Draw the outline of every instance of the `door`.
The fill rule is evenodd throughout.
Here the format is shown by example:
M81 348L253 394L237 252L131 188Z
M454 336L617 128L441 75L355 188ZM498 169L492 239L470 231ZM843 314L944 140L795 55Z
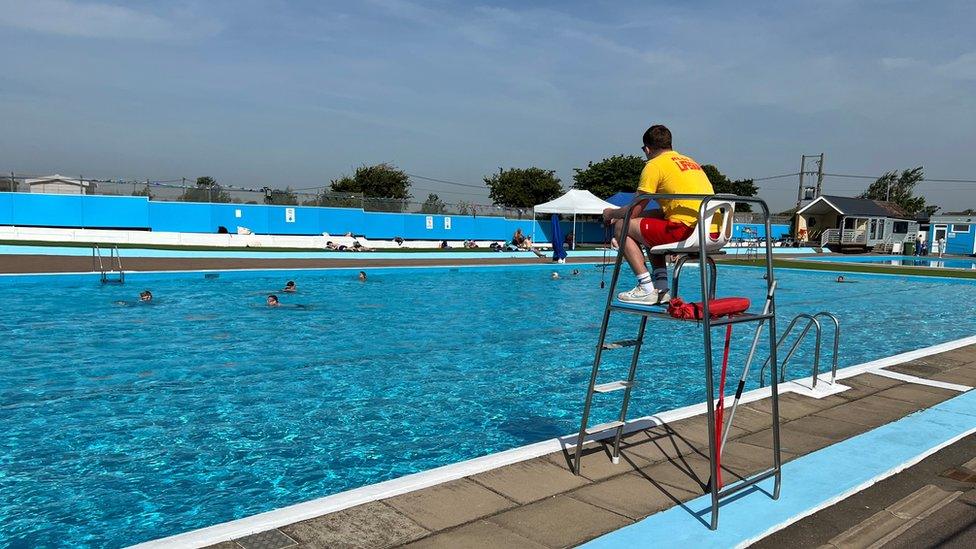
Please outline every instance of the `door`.
M939 251L939 243L940 239L945 240L947 237L947 225L935 225L933 228L933 236L928 249L929 253L932 254L937 255Z

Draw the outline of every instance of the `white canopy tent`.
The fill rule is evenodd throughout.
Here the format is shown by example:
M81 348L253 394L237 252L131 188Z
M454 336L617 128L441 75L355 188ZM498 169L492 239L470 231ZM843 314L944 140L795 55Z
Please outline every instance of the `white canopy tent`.
M563 195L551 201L533 207L533 218L538 214L554 214L573 215L573 247L575 250L576 238L576 218L577 214L590 215L601 215L606 208L616 208L616 206L597 197L587 190L571 189Z

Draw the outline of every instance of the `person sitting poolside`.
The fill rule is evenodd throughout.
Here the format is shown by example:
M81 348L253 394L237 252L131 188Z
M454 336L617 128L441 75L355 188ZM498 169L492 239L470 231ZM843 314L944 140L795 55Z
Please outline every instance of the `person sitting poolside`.
M403 242L404 244L404 240L402 237L398 236L396 236L393 240L398 246L402 246Z
M670 299L668 273L664 255L651 255L653 273L648 272L641 245L652 247L680 242L691 236L697 224L700 199L658 199L660 209L643 210L647 203L637 207L639 213L629 221L629 226L623 226L622 219L626 216L628 208L606 208L603 213L604 221L614 226L618 241L622 241L625 230L628 237L622 251L637 279L636 288L617 295L619 301L648 305L667 303ZM637 192L648 194L679 194L712 195L714 191L711 183L699 164L692 159L673 150L671 130L662 125L653 125L644 133L642 151L648 159L642 171ZM710 231L715 239L719 229L713 219Z
M146 289L146 290L142 292L139 294L140 302L146 303L150 303L152 301L153 297L153 296L150 290Z
M367 275L365 271L360 271L358 275L358 280L362 282L368 281L367 280Z
M439 244L439 248L442 249L449 249L450 247L446 240L441 240L443 241Z
M521 228L517 228L513 236L511 243L517 248L521 248L525 245L526 238L523 234Z
M266 303L268 307L279 307L280 304L277 296L273 294L267 296Z
M326 249L333 250L337 250L338 248L334 242L330 241L329 240L326 244Z
M289 280L281 291L289 293L293 293L297 291L297 287L295 282L291 280Z

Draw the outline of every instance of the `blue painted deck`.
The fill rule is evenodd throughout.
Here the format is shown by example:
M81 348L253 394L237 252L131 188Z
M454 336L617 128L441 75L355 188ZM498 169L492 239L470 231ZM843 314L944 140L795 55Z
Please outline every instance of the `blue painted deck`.
M743 546L853 494L915 463L943 446L976 431L976 391L969 392L886 425L799 458L784 465L780 500L771 500L773 479L760 483L759 489L748 489L729 498L720 508L718 531L710 531L706 524L710 510L710 496L706 495L649 517L637 523L605 535L586 544L589 548L650 547L711 547L722 548Z

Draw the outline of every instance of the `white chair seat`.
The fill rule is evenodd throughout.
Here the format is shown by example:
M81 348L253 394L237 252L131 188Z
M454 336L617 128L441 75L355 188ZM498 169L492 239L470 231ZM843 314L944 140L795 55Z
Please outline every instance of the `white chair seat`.
M707 220L712 220L715 214L720 213L718 238L711 238L710 231L706 232L705 250L709 253L718 251L728 243L732 233L734 213L734 202L723 201L710 201L703 218ZM684 240L677 242L650 247L649 252L654 255L665 254L683 254L696 253L700 252L699 233L696 227L690 236Z

